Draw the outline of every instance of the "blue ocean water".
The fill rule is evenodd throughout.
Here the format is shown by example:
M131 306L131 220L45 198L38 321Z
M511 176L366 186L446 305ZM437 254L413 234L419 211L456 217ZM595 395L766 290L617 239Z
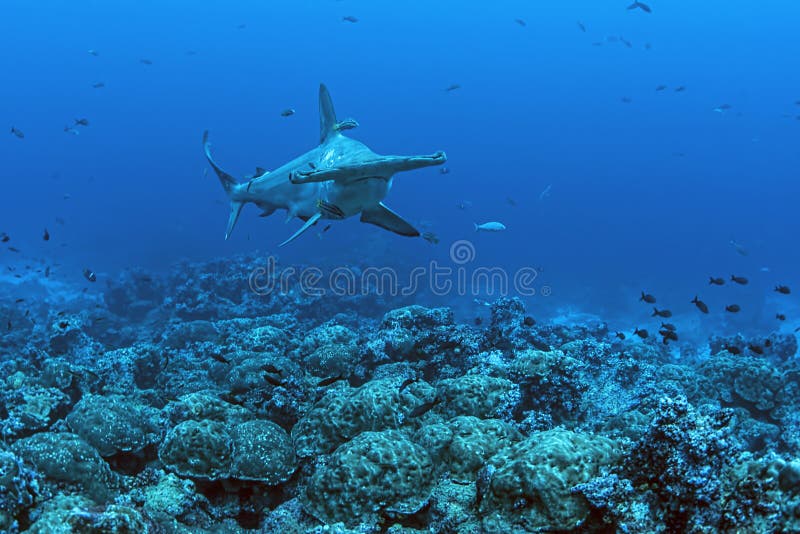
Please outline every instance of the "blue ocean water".
M779 284L800 289L797 208L800 193L800 41L795 37L800 5L783 0L729 4L651 0L652 13L610 0L470 2L440 1L289 0L214 2L5 0L3 4L0 102L3 193L0 197L0 231L11 237L0 250L5 298L36 299L45 287L63 283L67 301L81 289L98 296L127 269L140 268L157 277L181 261L229 263L244 274L275 256L285 266L394 269L402 284L414 269L450 268L449 280L457 286L459 273L490 267L512 282L506 291L436 289L427 276L407 301L453 308L459 321L487 320L497 297L519 297L536 321L574 322L589 316L630 337L636 326L655 332L662 321L638 298L643 291L657 296L656 308L669 309L685 340L705 346L711 336L794 334L800 322L797 297L773 291ZM360 126L345 133L382 154L447 154L446 174L436 166L397 174L385 203L421 231L433 233L439 242L403 237L353 219L321 223L287 246L277 247L303 224L280 213L261 219L255 206L246 205L230 239L223 239L229 212L228 199L203 154L202 135L208 129L216 162L242 181L258 167L270 170L315 147L319 139L318 93L321 82L329 88L339 118L354 117ZM534 272L526 294L513 285L515 273ZM475 232L475 223L503 222L504 232ZM467 263L454 262L455 245L469 249ZM13 277L31 265L50 276ZM696 295L711 307L702 315L691 301ZM709 276L725 278L724 287L709 286ZM85 281L85 268L97 274L98 285ZM748 285L731 283L730 275L748 277ZM231 259L242 254L255 259L249 262Z

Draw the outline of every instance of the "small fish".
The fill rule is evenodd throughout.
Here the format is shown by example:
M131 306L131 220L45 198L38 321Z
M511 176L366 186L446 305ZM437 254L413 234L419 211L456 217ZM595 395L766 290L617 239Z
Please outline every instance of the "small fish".
M519 25L523 27L526 27L527 25L526 21L520 18L517 18L513 20Z
M743 285L747 285L749 281L746 277L731 275L730 280L738 284Z
M631 42L622 37L620 37L620 41L628 48L632 48L633 46Z
M632 10L639 9L647 13L652 13L652 10L649 5L646 4L637 0L627 7L627 10Z
M667 87L666 85L658 85L655 90L659 92L664 90L668 88Z
M646 294L646 293L642 291L641 295L639 300L649 304L653 304L656 303L656 297L650 294Z
M764 353L764 349L761 347L755 344L749 344L747 348L756 354L761 355L765 354Z
M88 127L89 125L89 120L85 118L81 118L77 119L78 118L74 119L74 125L77 126L81 126Z
M350 15L346 16L344 16L342 17L342 21L346 22L355 23L359 22L359 19L357 17Z
M75 128L68 126L64 126L63 132L75 135L80 135L80 131Z
M21 251L15 247L11 246L7 248L9 251L14 253L18 253Z
M733 355L740 355L742 351L738 347L730 345L726 346L722 348Z
M718 277L720 278L710 277L709 278L709 285L716 285L721 286L725 284L725 282L724 278Z
M273 365L271 364L265 364L261 366L261 369L266 372L276 374L280 376L282 376L282 371Z
M677 329L675 325L670 323L666 323L662 322L661 324L661 328L675 332Z
M586 33L586 28L584 24L580 21L578 21L577 24L580 30L584 33Z
M238 25L237 24L237 29L241 30L246 29L247 25L243 23Z
M484 223L481 224L473 223L474 225L475 232L497 232L506 230L506 226L500 222L493 221Z
M481 306L490 307L491 303L486 300L475 298L474 297L473 302L474 303Z
M716 107L713 111L719 113L724 113L729 110L732 109L732 106L728 104L720 104L722 105Z
M461 88L461 85L459 84L453 84L445 88L445 92L451 92L457 90Z
M319 199L317 202L317 205L323 213L327 215L332 218L339 219L344 219L345 215L343 211L339 207L335 205Z
M17 298L15 301L16 304L21 303L25 301L25 299L23 298Z
M288 108L281 111L280 116L283 117L289 117L295 114L295 110L292 108Z
M658 332L663 336L663 342L665 345L668 344L668 341L674 341L678 342L679 338L676 332L669 330L662 330Z
M709 313L709 309L707 305L696 296L695 296L691 303L695 304L696 306L702 313L707 314Z
M772 341L770 339L766 339L764 343L764 345L767 349L768 348L772 346Z
M220 354L216 352L213 351L209 353L209 356L216 361L225 364L230 365L231 362Z
M616 332L614 336L621 340L625 340L626 338L625 334L622 332Z
M90 282L96 282L96 274L91 270L87 268L86 267L83 271L83 275L86 280Z
M147 59L141 59L138 61L142 64L147 65L152 65L153 63L151 60Z
M436 397L433 401L426 402L416 407L409 413L408 417L413 418L420 417L428 412L432 409L437 405L442 402L442 398Z
M49 241L50 237L50 235L47 229L45 227L43 234L43 240L45 241Z
M9 241L10 239L10 237L4 231L1 235L0 233L0 242L5 243Z
M622 97L621 100L621 102L626 103L632 103L632 99L629 97Z
M96 50L92 49L90 49L86 52L90 55L95 56L95 57L99 55L99 54Z
M737 313L741 311L741 307L739 305L735 304L730 304L732 305L727 305L725 308L726 311L732 313Z
M407 387L416 382L419 380L417 377L411 377L413 378L408 378L403 381L400 386L398 391L403 392Z
M48 266L45 268L44 275L47 278L49 278L51 270L50 266Z
M540 194L539 196L539 200L542 201L550 196L550 195L552 188L552 184L548 184L545 188Z
M634 330L633 334L641 338L641 339L645 339L648 338L649 334L647 330L645 329L639 329L638 327Z
M776 313L776 319L778 319L780 321L785 321L786 319L786 315L781 313Z
M437 244L441 241L440 240L436 234L432 232L425 232L422 234L422 238L428 242L432 244Z
M13 126L12 125L10 132L10 133L14 135L18 138L20 139L24 139L25 135L22 131L17 128Z
M517 204L516 200L511 197L506 197L506 199L509 205L516 208Z
M322 239L323 235L324 234L328 231L329 231L332 226L331 224L328 224L317 234L319 239Z
M475 317L474 321L475 326L481 326L483 322L483 318L479 317Z
M450 172L450 171L449 167L443 167L440 167L439 172L440 174L445 175L449 174Z
M654 310L651 316L654 317L670 318L672 316L672 312L669 310L659 310L655 307Z
M788 295L792 292L791 291L789 287L785 285L779 285L775 287L774 291L784 295Z
M750 254L749 253L746 248L736 241L732 239L729 243L735 250L739 255L743 256L747 256Z
M104 82L97 82L92 84L92 88L97 89L106 87Z
M488 493L490 488L493 475L496 469L493 465L487 464L478 471L476 482L476 490L475 509L480 512L481 504Z
M674 91L677 92L684 92L686 91L686 87L684 86L677 86Z
M317 387L326 387L331 385L337 382L345 379L344 374L339 374L339 375L326 378L322 380L317 383Z

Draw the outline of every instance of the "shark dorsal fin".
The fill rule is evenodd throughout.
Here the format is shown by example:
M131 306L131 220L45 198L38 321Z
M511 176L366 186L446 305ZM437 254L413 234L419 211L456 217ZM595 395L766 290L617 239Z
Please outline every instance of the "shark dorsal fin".
M320 130L320 144L324 143L329 137L337 133L336 127L337 123L336 116L332 100L327 88L324 84L320 84L319 95Z

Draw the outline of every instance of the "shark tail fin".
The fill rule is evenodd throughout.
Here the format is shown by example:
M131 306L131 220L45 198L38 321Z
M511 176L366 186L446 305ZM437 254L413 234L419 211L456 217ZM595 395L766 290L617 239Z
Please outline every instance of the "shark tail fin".
M233 197L237 191L241 186L234 177L229 174L219 167L213 159L210 152L210 144L208 140L208 130L203 133L203 142L204 150L207 160L216 173L219 179L221 184L229 198L231 210L225 234L226 241L231 234L244 205L243 201L237 200Z
M337 120L332 100L329 92L327 88L324 84L320 84L319 95L320 130L320 144L324 143L326 140L337 132L336 128Z

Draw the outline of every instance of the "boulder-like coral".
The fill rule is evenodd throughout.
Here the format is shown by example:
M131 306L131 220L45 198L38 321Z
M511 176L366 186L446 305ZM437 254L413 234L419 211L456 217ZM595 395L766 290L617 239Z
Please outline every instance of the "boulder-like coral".
M157 440L157 424L158 412L145 406L140 405L122 396L103 396L90 394L83 397L66 419L70 429L95 448L104 457L110 456L123 452L137 453Z
M294 470L294 453L290 438L284 430L269 421L253 420L231 425L209 420L197 421L190 420L179 424L169 432L159 449L159 457L167 468L182 476L211 480L227 479L253 480L272 485L285 481Z
M116 483L116 478L97 451L76 434L45 432L15 442L12 449L27 462L34 466L49 480L74 484L83 489L89 497L98 502L103 502L111 496L111 489Z
M435 481L431 475L433 464L426 450L408 439L402 432L391 430L380 432L365 432L337 449L325 463L319 465L308 483L303 500L305 510L325 523L343 522L350 527L361 523L373 524L383 514L414 514L425 504Z
M342 386L329 390L321 400L304 416L292 430L292 434L298 455L304 457L330 452L340 444L365 431L378 431L388 429L396 429L403 425L407 415L417 406L433 399L433 388L423 381L415 382L400 393L398 380L388 379L371 381L358 388Z
M441 380L437 385L437 397L441 400L441 404L436 411L443 416L449 418L461 415L471 415L481 418L500 418L508 420L512 419L512 413L520 400L520 395L518 386L506 379L482 375L466 375L458 378Z
M21 459L10 451L0 451L0 532L15 532L19 530L18 516L25 510L32 506L39 492L39 486L37 477L34 471L24 466Z
M561 429L554 429L535 434L495 456L491 460L494 470L489 483L488 493L481 503L482 511L488 514L486 520L487 528L504 528L508 531L527 529L558 530L575 528L585 520L590 510L584 496L572 494L572 488L588 481L601 473L602 468L612 465L618 459L619 451L614 441L597 435L583 434Z

